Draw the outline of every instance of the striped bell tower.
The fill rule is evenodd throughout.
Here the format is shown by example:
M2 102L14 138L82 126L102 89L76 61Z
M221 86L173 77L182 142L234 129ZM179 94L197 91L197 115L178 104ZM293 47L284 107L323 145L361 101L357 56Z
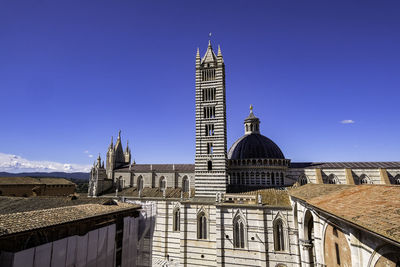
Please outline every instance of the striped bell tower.
M225 70L224 63L220 47L218 47L218 53L216 57L209 40L207 51L202 59L200 56L199 49L197 50L196 61L196 144L195 167L195 192L196 197L215 197L216 193L225 193L227 185L227 148L226 125L225 74Z

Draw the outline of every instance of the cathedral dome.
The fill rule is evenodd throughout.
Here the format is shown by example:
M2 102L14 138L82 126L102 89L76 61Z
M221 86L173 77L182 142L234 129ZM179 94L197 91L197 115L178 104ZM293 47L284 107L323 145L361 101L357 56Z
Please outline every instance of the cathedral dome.
M248 117L244 120L245 131L245 135L240 138L233 144L228 153L228 159L234 160L243 159L264 159L268 158L273 159L285 159L283 154L279 147L270 139L260 134L260 129L259 127L260 121L253 113L253 107L251 104L250 109L250 113Z
M284 155L280 149L273 141L266 137L258 133L253 133L244 135L240 138L233 144L228 153L228 159L236 160L239 159L253 159L264 158L281 159L285 159Z

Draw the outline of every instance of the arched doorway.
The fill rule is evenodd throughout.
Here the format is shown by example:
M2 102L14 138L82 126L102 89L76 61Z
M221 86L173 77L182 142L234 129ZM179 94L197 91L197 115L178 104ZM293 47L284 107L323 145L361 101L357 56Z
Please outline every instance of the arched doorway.
M306 260L308 264L309 262L309 266L314 266L315 260L315 254L314 233L314 226L313 217L310 211L308 209L305 214L304 221L304 241L303 246L306 251Z

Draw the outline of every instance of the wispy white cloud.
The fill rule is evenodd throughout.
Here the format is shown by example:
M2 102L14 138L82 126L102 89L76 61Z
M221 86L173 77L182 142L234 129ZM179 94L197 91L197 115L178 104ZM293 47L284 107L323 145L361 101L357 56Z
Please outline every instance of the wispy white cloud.
M89 158L93 158L93 156L94 155L90 154L89 150L86 150L82 152L84 153L85 155L86 153Z
M353 120L343 120L339 123L346 124L353 124L356 122Z
M19 172L90 172L90 165L73 164L69 163L63 163L47 161L35 161L26 159L19 156L10 154L0 153L0 171L16 173Z

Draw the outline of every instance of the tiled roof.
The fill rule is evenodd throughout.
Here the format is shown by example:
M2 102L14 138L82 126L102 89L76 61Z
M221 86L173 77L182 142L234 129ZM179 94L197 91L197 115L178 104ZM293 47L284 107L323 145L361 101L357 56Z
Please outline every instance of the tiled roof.
M0 197L0 214L6 214L11 213L31 211L35 210L48 209L60 207L66 207L79 205L86 204L103 204L110 200L106 199L97 198L79 197L75 198L60 196L55 197L47 196L41 196L39 197Z
M88 204L69 207L63 207L41 210L13 213L0 215L0 236L37 229L56 225L79 220L112 213L125 210L136 209L140 206L136 205L124 203L118 203L118 205L110 205Z
M368 230L400 243L400 186L392 185L333 185L323 184L325 185L308 184L289 191L290 195L303 200L315 207L321 210L341 218Z
M182 172L194 172L194 164L133 164L131 168L133 170L131 171L140 172L148 172L152 171L161 172L171 172L175 171ZM124 167L117 170L128 171L129 167Z
M344 168L357 169L365 169L372 168L370 169L385 168L389 169L392 168L400 168L400 162L292 162L290 166L290 168L306 168L313 169L317 168L326 169L340 169Z
M11 185L22 184L43 184L62 185L73 185L74 183L68 180L61 178L50 178L30 177L0 177L0 185L6 185L13 184Z
M238 193L234 193L234 194L239 195L259 195L259 193L262 197L262 203L263 205L279 207L291 207L290 202L289 195L287 190L283 190L270 188L268 189L262 189L251 191Z
M163 198L163 191L158 188L154 188L146 187L142 189L141 197L158 198ZM123 191L118 192L118 196L135 197L139 197L139 192L136 187L130 187L132 188L128 188L121 190ZM181 196L181 188L167 188L165 193L165 197L168 198L180 198ZM191 188L191 196L192 198L195 194L195 190ZM188 193L184 193L182 197L187 198L188 197ZM115 193L111 193L106 196L115 196Z

